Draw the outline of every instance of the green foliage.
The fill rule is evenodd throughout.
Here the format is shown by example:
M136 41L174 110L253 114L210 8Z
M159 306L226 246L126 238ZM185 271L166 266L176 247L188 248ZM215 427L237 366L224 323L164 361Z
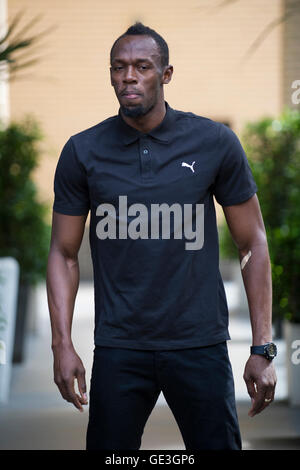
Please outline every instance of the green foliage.
M31 177L33 170L38 166L39 152L38 144L42 137L38 126L32 118L26 118L20 123L11 123L6 129L0 129L0 218L1 222L0 241L0 256L12 256L20 263L20 282L34 283L45 276L50 236L50 226L45 222L48 210L46 205L38 201L37 188Z
M283 317L291 321L300 323L300 295L299 291L300 283L300 111L287 109L277 119L265 118L247 125L242 140L258 189L258 195L266 229L272 266L273 290L273 306L274 318ZM225 256L230 253L231 241L227 230L224 234L221 243L221 256Z

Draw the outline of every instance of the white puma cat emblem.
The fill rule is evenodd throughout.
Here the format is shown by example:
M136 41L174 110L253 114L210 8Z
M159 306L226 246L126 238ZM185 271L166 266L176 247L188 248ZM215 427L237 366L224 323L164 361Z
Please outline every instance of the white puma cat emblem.
M182 166L189 167L194 173L194 169L193 166L195 163L195 161L193 161L192 165L187 164L189 163L183 162L182 161Z

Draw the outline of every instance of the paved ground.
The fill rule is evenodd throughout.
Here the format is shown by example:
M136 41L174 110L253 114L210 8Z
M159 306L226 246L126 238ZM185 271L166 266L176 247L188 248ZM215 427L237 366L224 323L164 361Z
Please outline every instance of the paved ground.
M8 403L0 405L0 421L1 425L0 442L0 450L61 450L84 449L88 410L80 414L76 409L61 398L52 380L52 358L50 346L50 328L44 290L42 289L38 297L39 313L35 326L35 333L30 333L27 338L24 363L13 367L10 399ZM300 408L291 408L287 402L286 376L284 364L285 354L283 342L279 342L280 356L276 364L278 379L277 400L260 415L253 418L247 416L250 403L242 377L244 364L249 352L249 325L247 319L233 316L230 320L230 330L232 339L228 344L235 380L238 411L244 450L260 449L275 450L300 449ZM149 419L143 436L142 449L184 449L183 442L172 413L166 405L163 396L161 396ZM89 384L93 345L92 341L93 321L93 314L87 306L92 303L92 292L90 286L82 286L78 296L74 319L73 339L79 354L83 360L87 371L87 382Z

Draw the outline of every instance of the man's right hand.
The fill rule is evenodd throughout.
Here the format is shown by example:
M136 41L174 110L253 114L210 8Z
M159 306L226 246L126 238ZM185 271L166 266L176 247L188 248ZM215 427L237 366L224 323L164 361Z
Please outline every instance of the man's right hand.
M84 411L82 405L87 405L85 370L82 362L72 345L60 345L58 346L52 346L54 358L54 382L58 387L63 398L74 405L78 410L82 412ZM79 395L75 392L75 377L77 380Z

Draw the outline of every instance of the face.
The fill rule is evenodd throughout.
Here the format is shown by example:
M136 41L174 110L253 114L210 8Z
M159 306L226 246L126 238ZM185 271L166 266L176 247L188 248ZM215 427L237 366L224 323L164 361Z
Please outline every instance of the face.
M128 35L118 41L113 50L111 68L110 67L111 82L124 115L131 117L138 117L146 114L164 100L163 89L163 84L167 83L171 80L172 70L171 66L163 68L161 64L161 60L159 48L155 41L152 37L143 35L138 36Z

